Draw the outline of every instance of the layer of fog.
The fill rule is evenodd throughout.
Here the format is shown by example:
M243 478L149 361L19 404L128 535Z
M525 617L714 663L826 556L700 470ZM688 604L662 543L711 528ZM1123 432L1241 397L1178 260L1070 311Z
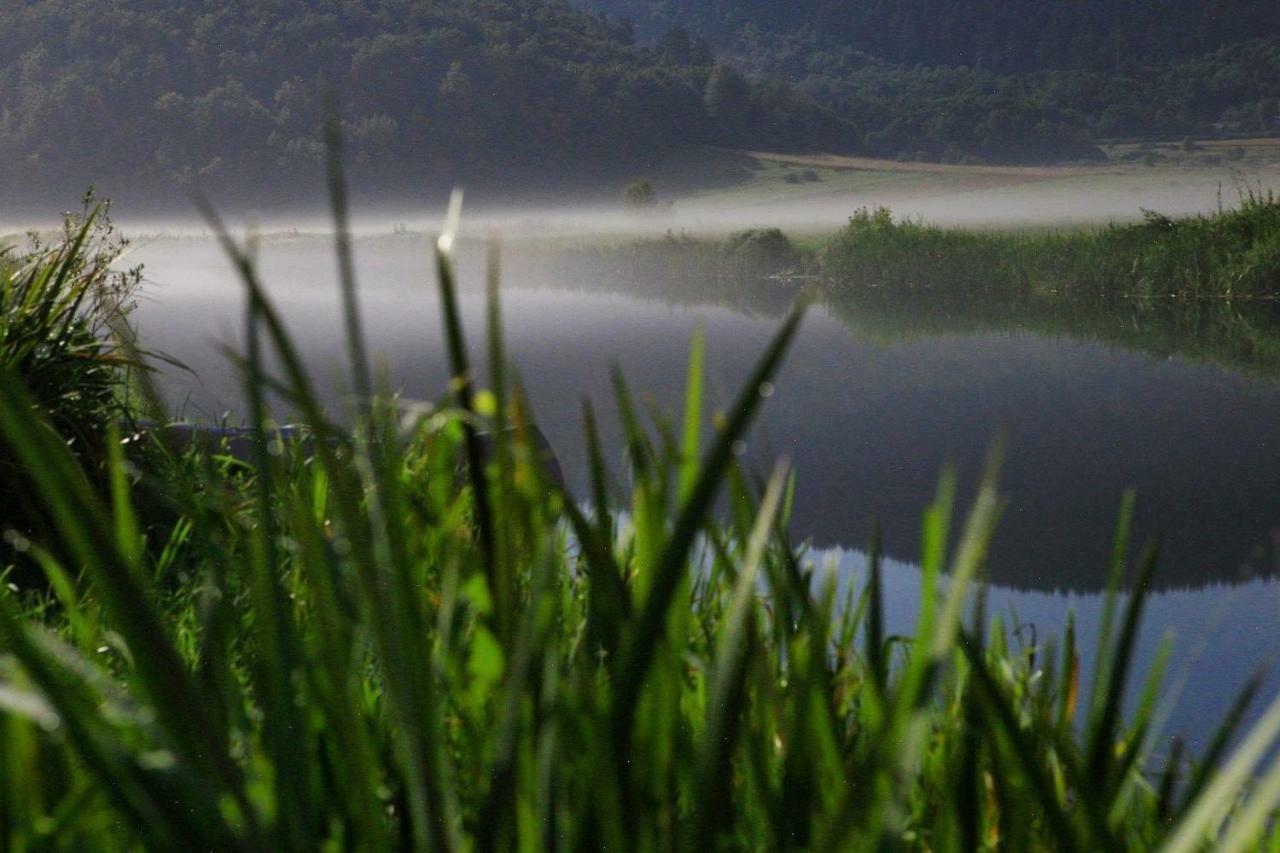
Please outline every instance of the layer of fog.
M1159 170L1027 178L1010 175L1007 183L977 187L930 186L928 182L896 188L830 189L821 184L787 189L787 193L747 188L688 195L641 212L626 210L619 199L590 203L550 196L539 202L508 205L492 197L470 200L467 206L467 230L474 235L499 234L505 239L622 238L660 235L670 232L712 237L745 228L778 227L797 233L826 233L838 228L859 208L889 207L896 216L952 227L1013 228L1075 227L1137 220L1149 209L1173 216L1206 213L1237 203L1241 190L1280 188L1280 172L1270 169L1260 174L1242 175L1220 170ZM430 232L439 228L445 206L443 197L434 194L417 207L359 204L353 211L357 234L383 234L399 231ZM325 233L330 221L320 199L314 210L227 215L227 221L237 230L249 228L265 233ZM118 209L115 219L131 235L204 236L209 229L193 209L189 216L133 217ZM0 234L54 226L54 217L43 222L15 221L0 209Z

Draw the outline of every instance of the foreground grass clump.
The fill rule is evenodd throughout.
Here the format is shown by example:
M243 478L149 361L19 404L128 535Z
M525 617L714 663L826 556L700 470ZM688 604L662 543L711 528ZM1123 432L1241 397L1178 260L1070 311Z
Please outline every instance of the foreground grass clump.
M604 462L589 404L583 422L592 462L590 508L545 476L529 409L504 355L496 271L491 280L488 388L476 388L458 316L447 230L437 257L453 382L442 406L411 406L372 392L341 203L337 205L338 248L357 402L344 427L325 413L244 248L223 237L248 289L248 352L241 365L257 441L251 462L157 444L142 468L109 441L107 494L96 493L16 370L0 368L0 437L31 474L34 494L56 520L59 561L34 544L51 581L44 595L0 591L0 833L10 849L768 849L1203 849L1279 841L1269 821L1280 793L1280 768L1253 776L1280 729L1279 703L1226 759L1238 709L1198 761L1152 754L1158 670L1131 714L1122 714L1143 596L1111 596L1093 674L1082 674L1070 625L1059 645L1023 645L969 604L1001 506L993 476L984 481L963 524L953 524L954 483L947 477L922 519L924 592L915 637L886 637L875 535L864 588L846 590L811 566L786 531L793 484L784 464L763 479L739 468L737 452L801 319L792 312L705 448L701 340L693 340L684 422L643 428L621 377L616 392L629 443L622 483ZM284 443L265 410L266 392L283 395L308 428L308 442ZM142 532L139 511L160 502L179 518L165 536ZM1117 588L1128 567L1127 511L1122 515L1113 570ZM1134 580L1140 592L1156 561L1149 553ZM711 512L720 494L729 496L726 522Z
M0 365L21 377L43 411L71 444L79 449L93 444L105 425L124 414L124 400L120 394L125 358L105 332L128 315L142 271L111 271L111 267L127 244L106 217L106 208L89 197L81 214L65 216L61 235L50 242L31 234L26 246L0 246Z
M876 287L982 293L1038 292L1095 297L1280 298L1280 200L1269 191L1243 191L1238 207L1211 215L1173 219L1149 211L1143 222L1086 232L1035 234L964 231L930 226L910 221L895 222L888 209L860 210L826 248L821 262L832 288Z
M97 203L90 194L79 214L66 214L60 234L50 241L32 233L24 245L0 246L0 370L21 380L46 425L57 432L94 481L99 481L105 458L105 442L109 426L126 420L128 413L124 383L131 361L107 332L126 318L141 276L141 270L113 271L112 266L127 244L110 223L105 205ZM30 493L30 477L8 448L0 447L0 494L8 496L4 520L8 528L27 537L36 531L48 533L48 516L37 504L19 498Z

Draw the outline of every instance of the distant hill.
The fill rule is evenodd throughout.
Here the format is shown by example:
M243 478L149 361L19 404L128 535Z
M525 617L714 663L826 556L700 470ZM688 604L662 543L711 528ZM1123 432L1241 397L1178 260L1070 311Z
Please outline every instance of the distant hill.
M876 155L910 159L1021 163L1097 157L1094 140L1119 137L1193 137L1280 133L1280 1L1261 0L579 0L585 7L632 22L643 40L669 41L674 33L705 40L751 78L786 80L862 130L862 150Z
M301 184L317 175L321 80L330 82L341 95L350 159L363 188L412 193L424 187L462 180L506 188L569 186L633 176L669 153L700 144L855 150L862 133L783 83L752 83L717 65L706 43L695 40L659 49L636 47L630 26L548 0L0 0L0 205L45 197L62 204L92 180L131 197L173 197L174 179L191 179L250 198L307 195Z
M1275 81L1280 78L1279 2L1255 0L786 0L479 0L0 0L0 205L62 205L92 181L127 199L179 199L175 183L195 181L219 195L252 203L315 198L321 153L317 138L322 80L339 92L354 181L362 191L409 197L459 181L508 193L552 189L614 192L667 157L701 145L784 151L822 151L929 160L1028 163L1097 159L1097 137L1280 132Z
M887 62L908 65L971 67L1005 73L1059 69L1116 70L1193 58L1236 43L1280 34L1280 4L1272 0L580 0L584 7L634 22L643 37L654 37L679 24L709 39L716 46L730 51L761 37L811 34L817 44L850 49Z

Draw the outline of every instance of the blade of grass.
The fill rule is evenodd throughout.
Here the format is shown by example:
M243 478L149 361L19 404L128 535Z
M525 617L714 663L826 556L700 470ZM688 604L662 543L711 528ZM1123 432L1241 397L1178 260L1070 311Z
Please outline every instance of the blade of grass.
M730 784L730 761L740 727L737 722L745 711L748 653L755 644L753 615L759 570L782 497L787 475L787 464L779 461L768 484L748 543L748 547L716 645L715 662L708 702L708 719L700 747L697 788L687 850L715 844L714 822L729 812Z
M638 626L621 668L615 700L614 738L621 748L629 738L638 697L661 635L669 604L676 590L687 554L724 478L725 472L733 457L735 445L746 430L763 400L760 387L774 376L803 316L804 310L802 305L788 317L761 358L730 412L702 466L688 499L683 503L670 536L663 550L640 614ZM624 757L627 749L619 748L618 753Z
M1164 853L1195 853L1214 841L1219 833L1222 821L1251 779L1254 769L1274 746L1280 733L1280 699L1276 699L1268 708L1230 758L1199 796L1188 806L1163 847Z

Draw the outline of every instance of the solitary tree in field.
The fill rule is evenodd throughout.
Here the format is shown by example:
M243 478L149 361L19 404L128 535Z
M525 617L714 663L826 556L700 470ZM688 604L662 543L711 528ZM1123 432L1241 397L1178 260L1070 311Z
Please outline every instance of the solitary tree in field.
M656 193L651 183L646 179L638 179L627 185L623 193L623 201L627 208L634 210L648 210L657 206L658 201Z

